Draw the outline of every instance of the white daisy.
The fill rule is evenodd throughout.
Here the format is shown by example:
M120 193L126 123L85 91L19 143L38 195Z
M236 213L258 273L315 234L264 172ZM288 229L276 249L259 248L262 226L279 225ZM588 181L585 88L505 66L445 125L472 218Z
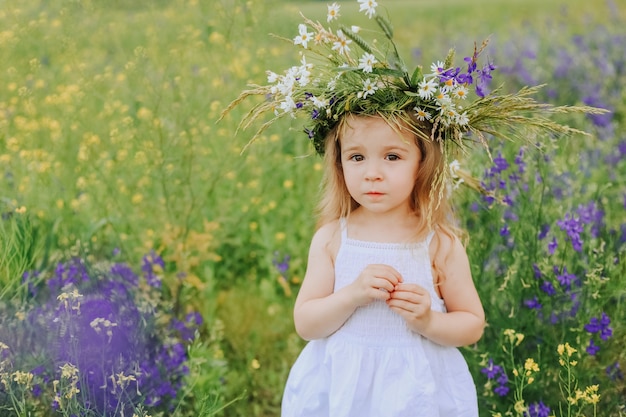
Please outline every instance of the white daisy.
M339 11L340 11L340 7L336 2L331 5L326 6L328 7L327 22L331 22L331 21L336 19L340 16Z
M465 100L467 98L468 90L464 85L459 84L456 87L452 92L452 96L461 99Z
M449 93L454 90L454 89L457 85L456 81L451 78L447 80L440 86L440 90L444 93Z
M284 101L281 102L279 107L286 113L291 113L296 108L296 104L291 96L286 96L284 100Z
M456 119L456 123L461 126L464 126L468 124L469 122L469 118L466 112L464 112L462 113L457 115Z
M319 109L325 108L328 104L328 100L326 99L321 99L315 96L313 96L309 98L313 103L314 107L318 108Z
M359 64L358 68L363 70L363 71L367 73L371 73L373 69L373 65L377 63L378 62L373 54L367 53L365 53L359 60Z
M360 7L359 11L365 11L365 14L371 19L373 15L374 15L376 11L375 10L378 5L376 1L374 0L358 0L359 4L360 2Z
M424 77L423 81L418 84L418 94L422 99L427 100L433 97L436 91L437 87L437 82L433 79L428 80Z
M336 87L337 82L337 78L333 78L328 82L327 86L329 90L330 91L334 91Z
M432 117L431 113L422 108L418 107L414 107L415 115L417 119L421 121L430 120Z
M443 72L444 70L444 63L440 61L438 61L436 62L431 64L431 71L432 75L437 75Z
M357 97L361 98L366 99L368 95L373 95L375 92L379 87L368 78L363 83L363 90L357 94Z
M305 48L307 48L308 42L310 40L314 37L312 32L307 32L307 28L305 24L299 24L298 29L299 27L299 35L294 38L294 44L297 45L301 45Z
M333 44L332 50L337 50L340 55L347 54L350 50L349 44L352 42L351 40L346 38L345 34L340 30L338 30L336 34L337 35L337 39Z
M452 185L451 183L452 189L452 190L456 190L464 181L463 178L460 177L458 173L460 170L460 165L459 161L456 159L449 163L449 169Z
M267 73L267 79L268 83L274 83L278 80L279 76L279 75L274 72L268 70L266 73Z

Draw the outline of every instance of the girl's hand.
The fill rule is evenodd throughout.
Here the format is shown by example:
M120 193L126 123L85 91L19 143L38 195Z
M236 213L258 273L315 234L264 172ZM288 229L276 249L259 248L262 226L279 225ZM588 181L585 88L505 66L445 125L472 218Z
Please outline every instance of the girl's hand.
M388 300L395 287L402 282L402 276L398 271L389 265L381 264L371 264L366 266L354 282L350 285L356 306L363 306L368 304L375 300Z
M390 293L390 297L387 301L388 306L402 317L409 325L409 327L417 331L426 327L430 318L431 308L431 297L428 291L423 287L416 284L400 284L396 285L394 291Z

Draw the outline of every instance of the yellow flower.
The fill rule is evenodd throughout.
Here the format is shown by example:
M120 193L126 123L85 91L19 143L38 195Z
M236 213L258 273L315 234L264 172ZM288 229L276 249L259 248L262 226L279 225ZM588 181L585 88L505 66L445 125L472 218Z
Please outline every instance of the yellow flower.
M31 387L34 376L32 373L28 372L17 371L12 374L13 379L17 384L22 385L28 388L30 388Z
M539 372L540 369L537 363L532 358L528 358L525 362L524 367L525 370L531 372Z
M72 379L78 375L78 370L75 366L70 363L65 363L64 365L60 366L62 379L63 378L68 379Z
M557 348L557 351L559 355L564 355L562 354L567 353L567 356L570 357L575 353L577 352L577 350L569 345L569 343L564 343L566 344L559 344Z
M514 406L515 411L520 415L523 415L527 410L525 404L523 400L519 400L521 401L517 401Z
M257 369L261 368L259 367L261 366L259 361L256 358L251 361L251 368L256 370Z
M520 333L517 333L515 330L511 329L507 329L505 330L504 331L504 335L508 337L510 342L515 344L515 346L517 346L522 342L524 338L524 334Z

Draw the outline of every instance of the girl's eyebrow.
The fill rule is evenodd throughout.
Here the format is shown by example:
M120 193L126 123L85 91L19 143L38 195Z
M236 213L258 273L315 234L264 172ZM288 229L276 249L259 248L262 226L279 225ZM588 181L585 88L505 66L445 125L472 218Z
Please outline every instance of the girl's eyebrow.
M392 151L397 152L401 152L406 153L410 151L406 147L399 145L389 145L382 148L382 153L387 153ZM341 152L342 154L346 153L349 153L362 150L362 146L358 144L353 145L349 146L342 148Z
M361 150L361 145L356 144L354 145L345 147L345 148L342 147L341 151L342 155L344 153L348 153Z

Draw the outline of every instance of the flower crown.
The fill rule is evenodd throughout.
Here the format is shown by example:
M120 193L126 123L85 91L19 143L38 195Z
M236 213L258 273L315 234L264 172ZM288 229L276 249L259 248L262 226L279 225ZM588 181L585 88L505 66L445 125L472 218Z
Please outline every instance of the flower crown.
M476 137L489 153L485 134L508 139L518 137L530 139L520 128L536 129L558 134L571 133L586 133L550 120L548 116L554 113L600 113L604 110L585 106L554 106L536 102L531 96L542 86L526 87L513 94L500 94L500 88L490 91L491 72L497 68L489 61L479 67L478 61L487 44L475 45L473 53L464 59L464 68L453 66L454 50L450 51L444 61L433 63L426 75L420 65L409 72L393 40L393 29L389 20L375 10L379 6L375 0L358 0L360 10L377 23L385 42L381 45L376 38L370 44L361 36L359 27L340 25L334 30L304 17L304 23L299 24L297 37L287 40L301 50L301 62L280 74L268 70L268 84L263 86L253 85L245 91L224 110L222 117L249 96L263 96L265 100L253 108L242 120L239 127L245 129L264 114L274 114L273 118L262 124L250 142L260 135L267 127L284 116L302 116L306 119L304 131L313 144L318 154L323 155L326 136L345 114L378 115L387 119L404 120L418 134L439 142L447 157L451 157L453 149L460 149L467 142L476 142ZM328 6L327 24L335 23L340 15L340 5L334 3ZM415 127L416 120L431 128L430 134L425 134L422 127Z

